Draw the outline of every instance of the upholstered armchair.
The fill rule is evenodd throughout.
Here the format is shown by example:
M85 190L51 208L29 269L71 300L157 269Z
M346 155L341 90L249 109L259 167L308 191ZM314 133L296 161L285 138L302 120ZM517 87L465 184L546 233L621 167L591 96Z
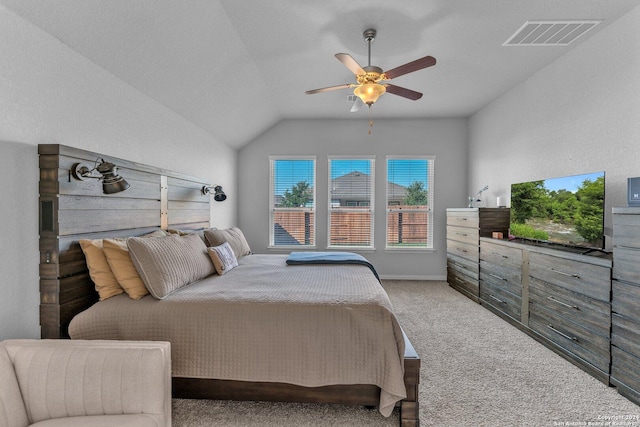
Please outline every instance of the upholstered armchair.
M0 343L0 427L23 427L28 426L49 427L134 426L171 427L171 359L170 344L166 342L56 340L7 340Z

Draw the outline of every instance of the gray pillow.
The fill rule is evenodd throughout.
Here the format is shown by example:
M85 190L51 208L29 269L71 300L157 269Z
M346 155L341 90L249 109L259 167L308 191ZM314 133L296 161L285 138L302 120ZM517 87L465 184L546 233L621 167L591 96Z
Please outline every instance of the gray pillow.
M148 239L134 237L127 239L127 244L132 261L149 292L157 299L162 299L184 286L215 273L214 265L208 255L206 246L197 234L191 234L185 236L171 235L162 238Z
M218 246L226 242L228 242L232 249L237 259L241 258L252 253L249 245L240 229L236 227L222 230L218 229L213 229L205 230L204 234L209 247L213 247Z

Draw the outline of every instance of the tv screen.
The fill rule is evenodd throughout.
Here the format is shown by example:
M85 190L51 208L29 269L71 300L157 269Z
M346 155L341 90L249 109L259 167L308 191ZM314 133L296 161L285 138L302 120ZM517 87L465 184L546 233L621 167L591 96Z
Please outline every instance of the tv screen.
M511 184L511 215L510 236L535 241L539 241L579 248L594 249L604 249L604 204L605 192L604 171L584 174Z

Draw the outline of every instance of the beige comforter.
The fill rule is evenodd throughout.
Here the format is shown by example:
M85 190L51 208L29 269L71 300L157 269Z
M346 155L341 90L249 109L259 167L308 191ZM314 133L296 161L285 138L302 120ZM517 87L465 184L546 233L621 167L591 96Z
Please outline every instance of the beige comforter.
M387 417L397 402L406 396L403 375L404 339L387 294L367 266L348 265L286 266L286 255L254 255L240 259L239 266L222 276L214 275L183 288L163 300L157 300L149 295L140 300L131 300L124 293L100 302L73 318L69 328L72 339L162 340L172 343L172 376L267 382L279 382L311 387L339 384L372 384L381 387L380 412Z

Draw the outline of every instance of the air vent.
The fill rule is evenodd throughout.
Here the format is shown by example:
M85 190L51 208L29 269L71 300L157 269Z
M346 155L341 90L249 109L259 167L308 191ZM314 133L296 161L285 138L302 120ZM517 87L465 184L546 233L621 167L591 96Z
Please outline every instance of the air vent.
M588 21L528 21L513 35L502 45L504 46L564 46L568 45L589 31L602 21L597 20L592 20Z

